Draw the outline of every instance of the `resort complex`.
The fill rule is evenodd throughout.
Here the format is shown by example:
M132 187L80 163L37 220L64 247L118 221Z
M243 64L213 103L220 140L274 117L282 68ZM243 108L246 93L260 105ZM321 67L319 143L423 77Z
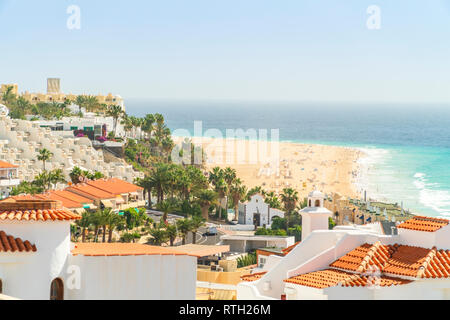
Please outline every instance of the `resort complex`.
M1 86L0 125L0 299L77 300L95 299L108 300L128 299L149 300L227 300L450 299L450 220L416 215L399 204L370 197L364 185L364 151L353 148L282 143L279 158L264 158L255 164L215 163L215 154L223 153L227 159L240 157L239 151L225 145L231 141L246 144L247 140L213 139L219 146L213 149L198 138L174 137L161 113L136 117L126 113L123 101L118 96L94 97L65 95L61 93L59 79L48 79L48 94L19 94L17 85Z

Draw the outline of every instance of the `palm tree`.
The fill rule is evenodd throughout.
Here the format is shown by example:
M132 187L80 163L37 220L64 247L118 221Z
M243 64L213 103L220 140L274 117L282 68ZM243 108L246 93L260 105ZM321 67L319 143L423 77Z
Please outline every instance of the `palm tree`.
M91 214L90 214L85 211L84 213L83 211L82 217L81 219L76 221L76 225L82 229L82 242L84 243L86 240L86 231L89 227L91 223Z
M265 194L265 203L269 205L271 208L280 209L281 209L281 204L278 196L276 193L272 191Z
M48 173L48 190L50 189L50 185L52 184L55 185L58 183L64 183L65 185L66 181L65 176L62 170L63 169L56 169Z
M144 197L146 192L148 196L148 198L149 208L152 209L152 197L153 183L151 178L149 177L151 176L146 176L145 178L141 179L137 178L135 183L139 186L143 188L144 188Z
M179 232L182 237L182 245L185 245L186 243L186 239L188 234L192 229L192 227L191 220L187 219L179 219L181 220L177 220L176 224Z
M154 130L154 126L155 120L154 116L151 114L149 114L145 116L145 117L142 121L141 129L146 133L149 139L150 139L152 134Z
M177 208L176 207L173 202L174 201L169 200L165 200L157 205L157 209L162 212L163 212L163 220L166 224L167 222L167 218L169 213L170 213Z
M37 158L39 161L43 161L43 166L45 172L46 170L46 162L50 160L53 156L53 153L52 153L48 150L44 148L39 151L39 154Z
M197 201L201 208L202 216L205 221L208 221L209 217L209 208L213 205L217 204L217 200L218 196L217 193L211 190L203 190L196 195Z
M17 96L13 93L14 87L12 86L7 86L5 91L3 92L2 97L3 102L7 105L8 105L14 101L16 97Z
M79 116L82 116L82 108L84 107L87 112L85 105L86 107L86 96L80 95L76 97L75 104L78 105L79 109Z
M94 227L94 233L95 235L94 242L98 242L98 231L101 225L102 227L103 223L103 219L102 210L99 209L94 213L91 215L91 223Z
M111 208L106 208L102 210L99 210L99 214L98 219L100 220L99 222L102 227L102 242L105 243L106 241L106 231L107 227L111 221L111 216L115 214L112 212Z
M121 106L117 105L112 105L114 106L110 106L107 111L107 115L113 118L114 122L114 129L113 131L115 136L116 134L118 120L123 116L124 112Z
M153 239L152 240L153 244L160 246L165 243L169 240L169 235L167 231L163 229L157 228L153 228L155 229L150 229L150 235L151 235Z
M157 194L157 202L160 203L164 201L164 194L168 189L173 181L172 174L173 166L169 165L170 164L158 163L153 173L150 178L151 183L156 190Z
M256 186L258 187L255 187L249 190L247 196L247 200L251 200L250 199L253 195L258 194L265 195L266 193L262 188L261 186Z
M224 178L226 185L227 183L226 194L226 203L225 210L227 216L228 214L228 199L230 195L230 190L233 183L237 178L236 170L229 167L226 167L224 171Z
M169 225L168 227L167 225L166 231L168 235L170 243L170 246L174 246L174 242L176 238L178 235L178 230L176 225Z
M89 95L84 97L84 104L87 112L94 112L98 110L100 106L100 104L97 99L97 97Z
M291 188L285 188L280 196L281 196L281 201L283 202L284 206L286 221L286 230L288 230L289 226L289 222L291 215L295 209L297 205L298 200L299 200L297 191Z
M196 244L196 235L199 229L205 225L205 221L203 218L196 216L194 216L191 220L190 225L191 223L191 229L193 240L192 244Z
M239 207L239 202L245 200L247 193L247 189L242 183L240 179L236 179L232 185L231 184L230 194L232 198L234 209L235 215L234 219L235 221L238 219L239 211L238 213Z
M113 213L111 213L108 218L107 224L108 226L108 243L111 243L112 241L112 237L114 230L122 224L123 224L123 217L117 214Z

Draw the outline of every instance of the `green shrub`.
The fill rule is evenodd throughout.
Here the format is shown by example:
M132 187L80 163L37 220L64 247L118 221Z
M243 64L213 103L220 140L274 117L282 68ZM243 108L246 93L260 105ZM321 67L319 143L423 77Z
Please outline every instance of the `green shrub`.
M248 266L257 264L257 259L256 252L252 252L238 258L237 260L238 268L240 268Z

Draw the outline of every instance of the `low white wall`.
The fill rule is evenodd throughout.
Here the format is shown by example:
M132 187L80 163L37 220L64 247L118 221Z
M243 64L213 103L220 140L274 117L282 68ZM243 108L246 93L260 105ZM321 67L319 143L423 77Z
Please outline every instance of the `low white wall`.
M108 300L122 299L127 300L135 299L140 300L195 300L196 290L196 275L197 258L188 256L153 255L149 256L96 257L72 256L68 264L78 266L81 272L81 285L79 289L70 287L70 282L65 285L66 298L72 300L89 300L93 299ZM65 280L70 280L67 276Z

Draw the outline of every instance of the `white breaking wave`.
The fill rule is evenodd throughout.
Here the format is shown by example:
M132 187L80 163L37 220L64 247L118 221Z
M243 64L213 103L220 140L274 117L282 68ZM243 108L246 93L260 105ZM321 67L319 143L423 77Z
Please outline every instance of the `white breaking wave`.
M432 209L440 215L443 216L450 216L450 191L444 190L440 190L430 189L429 187L438 185L435 183L428 183L426 178L426 174L418 172L414 176L415 179L414 184L419 191L419 200L421 204Z

